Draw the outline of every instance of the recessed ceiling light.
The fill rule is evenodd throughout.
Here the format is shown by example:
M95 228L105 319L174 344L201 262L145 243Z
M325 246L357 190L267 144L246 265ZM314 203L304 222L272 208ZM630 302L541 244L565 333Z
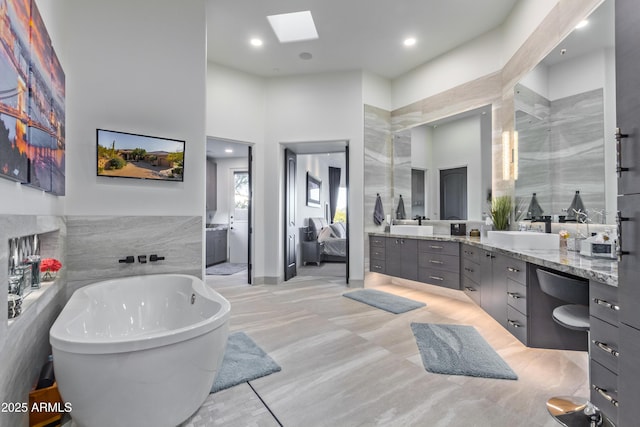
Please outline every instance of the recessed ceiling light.
M225 149L225 151L224 149L225 153L233 153L233 150L231 149Z
M267 16L267 18L280 42L282 43L318 39L318 34L310 11L298 12Z
M412 37L408 38L406 38L403 42L404 45L407 46L414 46L416 43L416 39Z
M588 23L590 21L586 20L583 20L577 24L575 28L578 29L585 27Z
M252 38L250 41L250 43L252 46L259 47L263 45L263 41L261 39L257 38Z

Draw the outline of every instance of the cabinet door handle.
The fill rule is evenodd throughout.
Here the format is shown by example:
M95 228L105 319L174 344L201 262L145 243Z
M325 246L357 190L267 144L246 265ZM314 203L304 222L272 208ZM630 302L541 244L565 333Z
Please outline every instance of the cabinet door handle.
M474 271L473 269L466 267L464 267L464 270L468 272L473 273Z
M438 264L440 265L445 263L443 261L433 260L428 261L433 264Z
M622 139L628 138L629 134L623 134L620 128L616 128L615 138L616 140L616 172L618 173L618 177L622 177L622 172L626 172L630 169L626 167L622 167Z
M433 249L443 249L443 246L433 245L428 246Z
M622 231L622 222L630 220L626 217L623 217L621 211L617 211L616 217L617 231L617 237L618 235L616 246L616 253L619 263L624 255L630 254L628 251L623 251L622 246L623 238Z
M508 319L507 321L509 325L514 327L515 328L519 328L523 326L518 323L518 322L511 320Z
M619 405L618 401L610 395L607 393L607 389L600 388L600 387L594 384L592 384L593 389L599 393L603 398L610 402L613 406L618 407Z
M470 292L474 292L477 290L475 289L467 286L466 288L465 286L465 290Z
M615 357L619 357L619 352L616 350L610 347L605 343L596 340L592 340L592 343L604 351L614 356Z
M601 305L607 308L611 309L615 311L619 311L620 310L620 306L598 298L593 298L593 300L596 304Z
M436 276L430 276L428 277L435 280L444 281L444 278Z
M382 266L376 265L373 266L374 268L375 269L381 270L382 268Z
M507 270L510 272L516 272L514 273L520 272L520 270L512 267L507 267Z
M523 298L519 294L511 292L507 292L507 295L512 298L517 300Z

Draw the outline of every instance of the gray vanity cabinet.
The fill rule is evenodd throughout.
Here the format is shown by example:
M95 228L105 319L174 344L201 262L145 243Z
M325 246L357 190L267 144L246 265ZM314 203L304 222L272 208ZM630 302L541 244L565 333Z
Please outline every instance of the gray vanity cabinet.
M473 300L476 304L481 305L481 271L480 258L482 250L479 249L473 246L464 244L462 245L461 268L461 286L466 295Z
M589 290L590 300L590 369L591 391L590 400L605 413L608 418L616 424L618 423L618 381L620 346L619 305L617 287L611 286L590 280ZM634 365L629 368L638 371ZM640 338L631 336L631 340ZM628 326L628 330L635 330Z
M616 82L616 122L621 134L617 139L619 166L623 168L619 174L618 185L618 205L622 256L619 265L620 329L619 386L619 426L624 427L637 425L640 418L640 341L640 287L637 282L640 275L640 259L639 255L640 241L640 182L640 95L640 27L640 10L636 0L615 0L615 38Z
M370 267L369 269L371 272L386 273L386 237L370 236L369 243L369 247L370 251L369 256Z
M428 240L420 240L418 243L418 281L426 283L454 289L460 289L460 266L459 243L455 242L432 241Z
M206 266L208 266L226 261L227 257L227 229L221 229L219 230L206 230Z
M418 241L414 239L403 238L399 237L386 237L385 256L386 256L385 269L386 274L397 277L413 280L418 280L418 270L417 255Z

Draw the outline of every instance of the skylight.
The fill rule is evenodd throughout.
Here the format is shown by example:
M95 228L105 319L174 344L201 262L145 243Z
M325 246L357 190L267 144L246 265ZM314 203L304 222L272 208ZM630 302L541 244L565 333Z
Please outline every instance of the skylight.
M284 43L300 41L318 39L318 34L310 11L302 11L298 12L267 16L269 22L280 42Z

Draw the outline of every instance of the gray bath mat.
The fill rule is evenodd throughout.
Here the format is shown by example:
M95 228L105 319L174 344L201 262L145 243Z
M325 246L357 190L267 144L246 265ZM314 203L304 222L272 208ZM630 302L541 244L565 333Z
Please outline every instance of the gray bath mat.
M230 263L227 262L215 265L206 268L206 275L231 275L237 273L246 269L248 264L244 263Z
M418 308L425 306L427 304L384 292L372 289L362 289L351 292L342 295L346 297L395 314L399 314Z
M517 376L506 363L472 326L458 325L410 323L417 343L425 369L430 372L443 374L517 380Z
M280 371L281 367L269 356L248 336L242 332L237 332L229 335L223 361L211 390L212 393Z

